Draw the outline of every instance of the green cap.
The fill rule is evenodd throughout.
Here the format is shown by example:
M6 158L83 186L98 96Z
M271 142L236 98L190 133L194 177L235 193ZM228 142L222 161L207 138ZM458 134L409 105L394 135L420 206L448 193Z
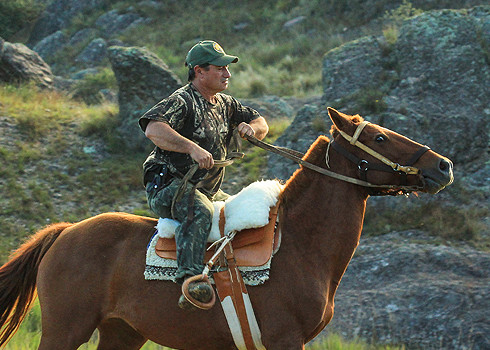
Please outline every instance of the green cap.
M207 63L218 66L225 66L238 61L238 57L229 55L227 55L219 44L215 41L205 40L206 41L201 41L192 47L189 51L186 57L185 63L189 68L193 68L197 65L199 65Z

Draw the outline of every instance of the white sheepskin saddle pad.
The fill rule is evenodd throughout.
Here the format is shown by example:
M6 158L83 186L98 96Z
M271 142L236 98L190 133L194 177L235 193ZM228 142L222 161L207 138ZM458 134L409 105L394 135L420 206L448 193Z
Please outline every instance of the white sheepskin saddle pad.
M230 197L225 201L213 202L214 208L214 213L212 226L210 234L208 238L208 242L214 242L220 238L219 225L220 210L224 207L225 221L225 233L233 231L240 231L245 229L261 227L266 225L269 220L269 209L277 204L279 193L283 190L283 185L277 180L255 181L235 195ZM178 221L167 218L160 218L156 227L158 232L158 236L165 238L170 238L174 237L176 228L181 224Z

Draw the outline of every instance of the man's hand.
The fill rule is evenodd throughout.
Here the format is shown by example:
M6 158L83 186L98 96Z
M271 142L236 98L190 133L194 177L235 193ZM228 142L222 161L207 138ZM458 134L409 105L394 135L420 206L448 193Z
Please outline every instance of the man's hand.
M237 128L238 131L240 136L245 139L246 137L244 136L253 136L255 135L255 131L253 127L251 125L244 122L243 122L239 124Z
M194 148L193 146L190 153L191 158L199 164L199 168L211 169L214 165L214 160L212 154L199 146L196 143Z
M214 166L214 162L212 154L201 147L194 142L182 136L170 127L170 125L164 122L151 120L148 125L145 132L146 135L155 145L164 150L172 151L182 153L186 153L190 155L192 159L198 163L200 168L210 169Z

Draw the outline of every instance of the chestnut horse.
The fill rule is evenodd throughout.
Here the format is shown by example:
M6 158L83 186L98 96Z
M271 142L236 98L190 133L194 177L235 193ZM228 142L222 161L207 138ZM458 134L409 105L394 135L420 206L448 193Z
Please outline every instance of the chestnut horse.
M155 219L122 213L105 213L74 224L54 224L33 235L29 241L20 247L0 270L0 324L2 328L0 345L5 344L22 321L37 291L42 311L42 334L39 350L73 350L88 340L96 328L100 331L99 350L111 349L126 350L140 349L147 340L173 348L184 349L235 349L234 343L219 303L209 310L192 312L181 310L176 304L181 293L179 285L168 281L146 281L144 277L146 247L154 231ZM334 296L340 281L359 242L367 200L370 188L337 179L302 166L287 182L281 195L280 220L282 240L280 249L273 258L269 280L265 284L248 288L256 317L261 328L263 345L268 349L301 349L327 325L334 313ZM402 176L399 171L370 170L364 180L379 187L378 194L388 190L380 185L394 185L400 189L412 189L435 194L453 181L452 162L430 150L419 151L424 147L390 130L368 123L355 139L397 164L408 164L415 154L417 172ZM352 178L359 178L358 165L339 152L337 147L329 147L329 138L320 136L305 155L304 160L321 168ZM367 163L380 165L381 161L345 139L341 134L355 135L362 120L359 116L350 117L329 108L330 116L334 124L332 131L334 142L352 156L362 159L359 168Z

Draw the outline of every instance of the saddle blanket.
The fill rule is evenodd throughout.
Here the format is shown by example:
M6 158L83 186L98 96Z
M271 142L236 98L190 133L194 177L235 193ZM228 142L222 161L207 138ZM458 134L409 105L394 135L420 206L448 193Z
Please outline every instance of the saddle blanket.
M268 180L266 181L258 181L241 190L237 195L232 196L223 202L213 202L215 208L212 227L208 238L208 242L214 242L220 238L219 225L219 217L220 211L224 206L225 224L225 232L240 231L247 229L262 227L268 224L269 220L269 210L277 203L279 194L284 186L275 180ZM145 273L145 279L150 280L175 280L177 268L177 263L175 260L162 258L157 255L155 250L157 242L160 237L167 238L172 238L175 234L175 229L181 224L174 220L166 218L160 218L156 227L158 229L149 244L147 249ZM250 285L259 285L264 283L268 279L272 256L264 265L258 266L243 266L239 267L245 284Z

